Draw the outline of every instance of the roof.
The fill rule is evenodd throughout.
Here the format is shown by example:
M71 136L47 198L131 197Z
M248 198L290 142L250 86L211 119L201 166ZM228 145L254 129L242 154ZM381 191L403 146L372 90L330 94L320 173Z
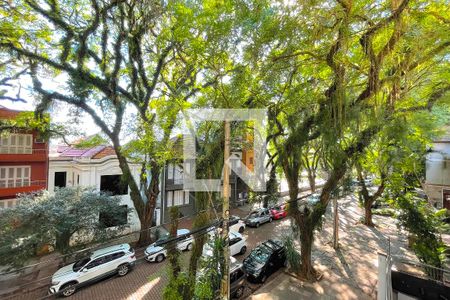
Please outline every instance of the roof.
M27 112L25 111L13 110L0 105L0 119L14 119L18 115L23 112Z
M92 252L91 258L93 258L107 254L119 251L127 251L131 248L130 245L125 243L126 244L121 244L108 247L96 250Z
M237 269L242 267L242 263L238 261L237 260L237 259L231 256L230 257L230 273L234 272Z
M77 148L69 146L63 145L58 145L57 150L56 148L56 153L53 153L53 158L58 158L62 159L66 158L81 158L100 159L109 156L115 156L116 154L112 146L103 145L87 148Z

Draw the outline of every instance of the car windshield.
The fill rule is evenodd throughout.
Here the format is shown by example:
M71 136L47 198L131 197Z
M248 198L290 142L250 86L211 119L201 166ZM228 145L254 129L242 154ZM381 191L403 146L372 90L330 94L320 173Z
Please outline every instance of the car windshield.
M259 213L257 212L253 212L249 214L248 218L255 218L259 216Z
M249 256L254 260L259 263L265 263L269 259L271 252L268 248L263 246L259 246L252 251Z
M281 207L279 206L275 206L277 207L273 207L274 210L279 211L281 210Z
M162 242L166 240L170 237L170 233L169 232L162 234L162 236L155 242L157 243Z
M76 272L78 271L90 261L90 259L91 258L88 257L84 258L76 262L73 266L73 271Z

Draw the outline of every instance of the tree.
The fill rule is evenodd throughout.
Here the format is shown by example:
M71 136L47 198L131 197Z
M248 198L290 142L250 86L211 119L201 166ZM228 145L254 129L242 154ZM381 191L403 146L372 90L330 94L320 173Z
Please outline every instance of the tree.
M130 209L122 207L120 198L101 193L92 189L70 188L56 189L54 195L47 192L41 192L19 195L19 205L13 208L6 209L1 212L0 225L0 265L16 267L20 266L36 255L38 251L44 247L49 247L63 254L68 253L83 246L108 240L121 232L128 220ZM109 225L102 223L99 218L100 214L106 214ZM120 225L108 228L107 226L116 223Z
M395 200L396 206L401 209L398 217L399 225L408 230L413 235L412 248L421 262L442 269L445 259L445 245L442 240L439 233L439 228L442 227L442 218L446 213L445 209L434 212L429 203L422 199L417 198L411 193L405 193L398 196ZM443 278L443 272L439 272L431 268L425 267L425 271L433 279L441 281Z
M176 121L176 116L190 98L203 89L215 83L218 78L209 76L208 69L217 68L216 55L220 58L222 37L231 34L227 31L229 20L223 12L230 9L226 6L222 9L214 7L201 11L202 4L179 1L167 3L153 0L139 1L86 1L78 2L21 0L2 4L2 27L7 29L0 39L0 48L3 54L15 59L30 72L36 97L40 100L36 110L42 112L54 103L62 103L72 106L90 116L112 143L118 158L123 177L130 189L130 194L141 223L140 244L147 244L150 239L150 229L159 191L159 177L170 148L169 138ZM129 145L135 155L132 159L142 162L141 182L135 182L130 170L128 153L121 142L121 134L124 128L127 114L132 109L136 116L130 131L140 142ZM60 78L58 85L50 87L46 82L53 77Z
M302 154L302 166L307 172L307 176L311 191L313 194L316 190L316 179L319 166L322 158L321 147L319 141L311 141L308 146Z
M318 276L311 263L311 253L315 228L320 226L332 193L340 183L353 163L383 130L398 120L411 117L419 111L428 112L437 102L446 100L445 95L449 91L446 55L450 44L447 34L441 30L449 25L435 16L435 11L447 12L446 4L442 2L422 5L412 1L405 0L374 4L364 1L347 1L311 2L306 4L255 2L251 5L243 4L240 10L242 18L252 15L242 28L248 46L244 47L248 65L252 66L253 82L260 84L252 91L258 94L254 97L269 107L270 136L289 187L290 198L289 213L300 230L301 262L300 274L309 280L315 280ZM299 175L302 169L301 158L309 142L320 139L330 168L328 177L321 192L319 203L312 207L297 202ZM431 27L440 29L431 32ZM311 24L304 27L298 24Z

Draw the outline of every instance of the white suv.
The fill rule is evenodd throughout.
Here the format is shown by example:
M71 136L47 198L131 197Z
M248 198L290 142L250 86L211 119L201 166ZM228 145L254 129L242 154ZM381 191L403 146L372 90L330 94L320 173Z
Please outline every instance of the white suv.
M244 221L242 221L240 217L233 215L231 217L230 215L229 227L230 231L238 232L238 233L242 234L244 231L246 226Z
M246 240L242 235L237 232L234 232L230 231L229 234L229 246L230 256L232 256L245 253L247 249ZM206 256L212 256L213 252L211 244L211 239L210 242L205 244L203 250L203 255ZM213 234L210 238L214 238Z
M59 269L52 277L52 284L49 290L49 294L55 294L57 293L67 297L75 293L78 287L98 280L112 274L116 273L120 276L125 276L134 264L136 260L134 251L129 244L121 244L97 250L90 255L76 262Z
M164 260L167 256L167 252L166 248L167 242L166 242L170 237L169 232L160 237L157 241L146 248L145 253L145 257L147 261L152 262L160 262ZM188 229L178 229L177 232L177 249L181 251L184 250L191 250L193 246L193 239Z

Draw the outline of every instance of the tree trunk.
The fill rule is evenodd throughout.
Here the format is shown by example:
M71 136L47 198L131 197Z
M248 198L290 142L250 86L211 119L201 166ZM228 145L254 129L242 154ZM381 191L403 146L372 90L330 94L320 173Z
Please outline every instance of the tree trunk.
M176 246L176 242L171 242L167 244L166 243L165 247L167 250L168 257L169 259L169 263L171 267L174 278L177 278L181 270L181 269L178 258L179 258L179 254L178 250ZM170 237L171 238L177 238L178 222L179 212L177 207L175 206L170 208L170 215L171 223L169 231Z
M140 221L141 230L138 242L138 245L143 246L147 245L151 243L151 233L150 229L152 225L154 213L156 205L156 201L159 194L159 178L161 169L157 164L152 164L150 172L151 172L151 177L149 186L145 189L146 199L142 196L140 189L132 175L129 165L126 158L121 151L120 143L118 139L112 139L116 154L119 161L119 165L122 171L122 178L128 185L130 189L130 196Z
M364 201L365 214L364 221L364 225L372 227L374 226L372 219L372 209L371 207L373 203L373 201Z
M316 190L316 185L315 174L310 170L308 170L308 179L310 187L311 193L314 193Z
M313 234L313 229L311 224L307 225L307 223L303 221L303 226L299 226L300 228L301 255L301 263L300 272L301 272L300 276L304 277L307 281L313 282L317 280L317 273L312 264L312 256ZM304 218L303 216L299 218Z
M64 231L62 232L56 236L55 246L55 250L59 251L61 253L66 253L70 246L70 241L71 235L69 231Z

